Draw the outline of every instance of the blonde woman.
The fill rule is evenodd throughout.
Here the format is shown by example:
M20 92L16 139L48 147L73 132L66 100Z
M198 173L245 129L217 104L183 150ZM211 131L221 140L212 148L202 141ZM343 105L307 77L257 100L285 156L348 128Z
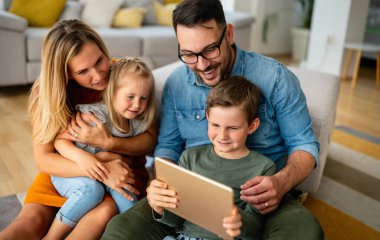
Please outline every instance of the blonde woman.
M107 128L113 136L122 137L132 137L143 133L152 125L154 118L154 82L152 74L149 68L139 58L122 58L112 66L111 72L108 85L103 97L104 101L90 104L79 104L75 108L82 113L93 113L99 121L90 123L90 125L97 125L104 122ZM102 151L103 149L80 143L70 141L66 138L59 135L56 139L54 145L57 151L63 156L77 163L82 169L88 173L88 177L73 177L69 178L63 177L51 176L52 182L56 189L62 196L67 197L67 201L60 209L48 233L44 239L61 239L76 226L79 220L90 210L99 204L103 198L105 193L109 193L116 203L119 213L126 211L136 203L138 191L127 189L120 193L101 183L102 179L98 177L108 175L108 171L103 162L99 160L93 155Z
M42 53L42 63L40 77L33 85L30 96L29 111L33 133L33 141L34 157L38 167L41 172L37 177L28 191L23 209L17 217L5 230L0 233L0 239L40 239L45 236L59 208L66 201L55 190L49 175L64 177L72 177L85 176L89 175L74 162L58 154L54 147L54 138L63 131L61 135L72 141L99 147L107 151L94 155L101 161L105 161L104 165L108 171L108 177L102 176L103 183L109 187L121 193L125 188L140 191L140 196L144 196L148 175L144 167L145 158L139 156L153 151L157 136L157 130L152 126L144 133L135 137L127 138L113 137L103 123L92 127L84 119L94 122L98 121L92 113L83 118L80 113L75 115L74 107L78 104L86 104L100 101L103 93L108 84L108 77L111 61L104 43L94 30L78 20L65 20L57 23L48 34L44 42ZM112 198L108 197L83 217L78 223L75 229L69 234L68 239L99 239L105 227L105 223L117 213L117 208ZM121 154L129 155L129 159L122 157ZM131 168L135 169L132 174Z

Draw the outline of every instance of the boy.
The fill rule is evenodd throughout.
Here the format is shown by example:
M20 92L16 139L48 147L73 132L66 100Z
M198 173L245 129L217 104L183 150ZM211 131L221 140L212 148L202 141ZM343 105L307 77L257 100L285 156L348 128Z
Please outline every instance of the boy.
M239 76L233 76L225 79L211 90L207 98L206 114L208 121L208 136L212 144L199 146L185 150L178 161L180 166L229 186L233 188L235 206L231 216L226 216L221 223L230 237L238 237L244 239L258 238L262 231L264 216L249 204L240 199L241 185L256 176L263 175L273 175L276 167L272 161L259 153L248 149L245 143L248 135L253 133L259 127L259 120L257 115L258 101L260 93L257 87L243 77ZM174 191L166 196L170 195L166 202L158 201L163 198L160 192L150 191L148 187L148 201L153 210L155 220L176 228L176 232L181 233L176 239L185 239L193 237L205 239L220 239L218 236L166 210L162 207L174 208L180 203L176 197ZM157 180L152 183L166 191L170 191L166 183Z

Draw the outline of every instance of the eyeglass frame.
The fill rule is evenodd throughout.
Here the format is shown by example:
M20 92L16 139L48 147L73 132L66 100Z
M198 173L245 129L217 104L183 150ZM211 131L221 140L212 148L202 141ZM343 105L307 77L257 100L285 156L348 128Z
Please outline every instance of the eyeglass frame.
M178 55L177 55L180 60L186 64L194 64L198 62L199 56L202 56L204 59L209 60L219 57L221 52L220 47L223 41L227 27L227 25L226 25L223 30L222 34L218 42L215 46L209 47L206 47L201 51L197 53L196 53L189 51L191 53L186 53L180 54L180 44L178 44ZM210 58L205 57L203 54L203 52L208 48L208 49L212 48L213 50L217 49L219 50L219 54L217 56ZM181 57L185 55L195 55L196 57L196 61L194 62L189 63L184 61Z

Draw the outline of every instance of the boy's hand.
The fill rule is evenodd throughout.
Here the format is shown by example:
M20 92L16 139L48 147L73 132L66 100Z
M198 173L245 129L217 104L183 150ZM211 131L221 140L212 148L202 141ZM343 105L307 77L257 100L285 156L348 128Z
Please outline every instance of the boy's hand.
M79 167L87 173L87 176L91 178L92 179L97 180L103 182L108 177L109 171L103 164L95 158L84 158L79 162L78 163Z
M241 216L236 206L235 205L232 211L231 216L223 218L223 226L226 230L226 232L229 236L234 237L236 237L240 235L241 233L240 229L242 226Z
M154 211L161 215L163 215L164 209L164 207L169 208L174 208L178 207L179 199L174 190L170 190L168 189L168 185L166 183L156 179L153 179L147 189L147 197L149 205L153 208Z

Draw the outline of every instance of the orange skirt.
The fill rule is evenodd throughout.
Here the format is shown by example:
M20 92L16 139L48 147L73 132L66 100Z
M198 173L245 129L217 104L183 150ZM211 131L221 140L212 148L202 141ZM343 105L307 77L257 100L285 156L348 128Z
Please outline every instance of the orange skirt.
M61 207L64 203L66 200L66 198L61 197L57 191L52 183L49 175L43 173L39 173L37 176L26 194L25 203L39 203L43 205L57 207Z

